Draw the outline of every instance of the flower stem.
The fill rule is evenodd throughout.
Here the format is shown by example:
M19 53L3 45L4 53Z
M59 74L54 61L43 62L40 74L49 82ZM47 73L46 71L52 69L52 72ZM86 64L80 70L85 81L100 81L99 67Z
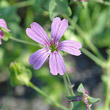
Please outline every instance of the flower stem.
M12 37L10 37L10 39L20 43L31 45L39 47L41 47L41 45L30 42L22 40Z
M70 97L71 94L68 87L68 83L66 77L66 75L63 75L63 78L64 82L67 92L67 93Z
M92 60L98 65L103 68L105 67L105 62L104 62L94 55L90 52L84 48L81 48L81 51Z
M31 0L27 1L19 2L13 5L16 6L18 8L24 7L28 6L33 5L35 0Z
M110 106L110 55L109 58L106 64L108 65L106 66L105 71L107 76L106 89L106 95L105 100L106 98L105 103L105 110L109 110Z
M88 35L76 24L73 20L66 15L63 15L64 19L65 17L74 28L75 25L75 28L79 34L88 46L93 52L95 54L101 59L104 60L104 58L97 48L95 46L90 40Z
M102 0L92 0L90 1L94 1L98 3L99 3L110 6L110 2L109 2Z
M74 96L74 91L73 93L72 85L70 79L68 75L68 73L65 73L63 77L64 77L65 85L67 89L69 97L70 96ZM70 105L70 110L72 110L73 106L74 106L72 102Z
M72 85L70 79L67 72L66 74L65 72L66 79L67 77L67 82L68 82L71 95L72 96L74 96L74 91L73 93Z
M35 91L39 93L43 96L50 100L50 102L51 102L57 107L62 109L63 110L69 110L69 109L62 105L56 102L49 97L49 95L48 95L36 86L32 83L30 81L29 86L35 90Z

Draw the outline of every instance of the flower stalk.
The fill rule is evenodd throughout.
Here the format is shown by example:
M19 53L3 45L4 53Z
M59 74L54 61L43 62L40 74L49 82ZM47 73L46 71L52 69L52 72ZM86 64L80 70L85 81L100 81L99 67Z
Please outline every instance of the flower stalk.
M29 86L30 87L34 89L34 90L43 96L50 100L50 102L52 102L55 106L64 110L69 110L69 109L62 105L57 102L53 101L49 96L50 95L48 95L36 86L32 83L30 81Z
M21 43L30 45L34 46L41 47L41 45L34 43L26 41L19 39L18 39L14 37L10 37L11 40Z
M107 63L105 64L107 64L105 70L104 68L105 71L106 76L107 75L106 87L106 91L105 102L105 110L109 110L110 106L110 57L109 55Z

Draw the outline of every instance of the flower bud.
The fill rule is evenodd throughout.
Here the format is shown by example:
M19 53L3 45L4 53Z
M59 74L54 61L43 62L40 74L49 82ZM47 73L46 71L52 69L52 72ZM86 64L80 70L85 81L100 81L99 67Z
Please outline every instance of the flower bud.
M11 74L10 81L12 86L23 85L27 85L28 87L31 78L32 76L32 74L30 70L26 68L23 64L14 62L13 61L10 65L10 70Z

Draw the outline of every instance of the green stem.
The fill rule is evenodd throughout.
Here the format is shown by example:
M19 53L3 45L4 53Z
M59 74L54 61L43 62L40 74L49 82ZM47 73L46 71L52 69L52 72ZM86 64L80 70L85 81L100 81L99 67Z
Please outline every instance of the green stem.
M72 96L71 92L70 87L68 84L68 82L65 74L67 73L65 73L63 76L64 82L68 95L68 96ZM70 103L70 110L72 110L73 106L73 103Z
M83 48L81 48L81 51L92 60L98 65L103 68L105 67L105 62L104 62L97 57L87 50Z
M64 83L67 91L67 93L70 97L71 94L70 91L68 87L68 84L65 73L63 76Z
M106 95L105 106L105 110L109 110L110 106L110 55L109 58L106 64L108 65L106 66L105 70L107 77L106 90Z
M73 93L72 85L70 79L67 72L66 74L65 72L65 75L67 79L68 82L71 95L72 96L74 96L74 91Z
M75 28L79 34L88 46L93 52L95 54L101 59L104 60L104 58L97 48L95 46L90 40L88 35L84 32L82 30L73 20L66 15L63 15L64 19L65 17L74 28L75 25Z
M19 2L15 4L13 5L16 6L18 8L29 6L34 4L35 0L31 0L27 1Z
M105 1L101 0L92 0L90 1L94 1L98 3L102 3L101 4L110 6L110 2Z
M51 102L57 107L62 109L63 110L69 110L69 109L62 105L56 102L49 97L49 95L48 95L36 86L32 83L30 81L29 86L35 90L35 91L39 93L43 96L50 100L50 102Z
M39 47L41 47L41 45L33 43L26 41L22 40L12 37L10 37L10 39L20 43L31 45Z
M73 93L72 85L70 79L67 72L66 74L65 72L64 76L66 81L66 86L68 90L69 94L69 96L74 96L74 91ZM73 106L74 106L72 102L70 105L70 110L72 110Z

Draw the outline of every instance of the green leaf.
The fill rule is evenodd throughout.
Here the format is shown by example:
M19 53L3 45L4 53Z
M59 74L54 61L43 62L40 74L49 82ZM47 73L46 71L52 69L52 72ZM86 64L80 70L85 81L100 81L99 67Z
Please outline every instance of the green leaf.
M82 101L75 101L73 102L74 106L72 110L87 110L87 108L84 102Z
M71 15L71 10L68 4L68 1L66 0L51 0L49 6L49 12L51 20L55 17L61 15L61 14L65 14L69 16Z
M7 22L9 21L14 22L19 22L20 21L20 17L16 14L17 8L14 6L10 6L5 8L0 8L0 13L2 16L3 19L4 17Z
M89 97L88 100L89 104L93 104L100 101L102 99L96 98Z
M33 4L35 10L39 13L42 13L43 11L42 5L40 4L42 4L44 0L35 0L34 6Z
M70 100L75 100L76 98L76 96L66 96L66 98L68 98Z
M44 13L42 12L44 11L48 11L49 9L49 4L51 0L35 0L35 2L33 6L36 11L40 14Z
M98 17L95 24L94 25L93 29L91 30L91 34L94 35L98 34L103 31L103 30L105 27L108 20L109 17L110 19L110 15L109 10L106 10L102 12Z
M84 90L84 87L82 83L81 83L78 88L77 90L78 94L78 95L82 95L86 92L83 91ZM81 91L81 90L82 90L82 91Z

